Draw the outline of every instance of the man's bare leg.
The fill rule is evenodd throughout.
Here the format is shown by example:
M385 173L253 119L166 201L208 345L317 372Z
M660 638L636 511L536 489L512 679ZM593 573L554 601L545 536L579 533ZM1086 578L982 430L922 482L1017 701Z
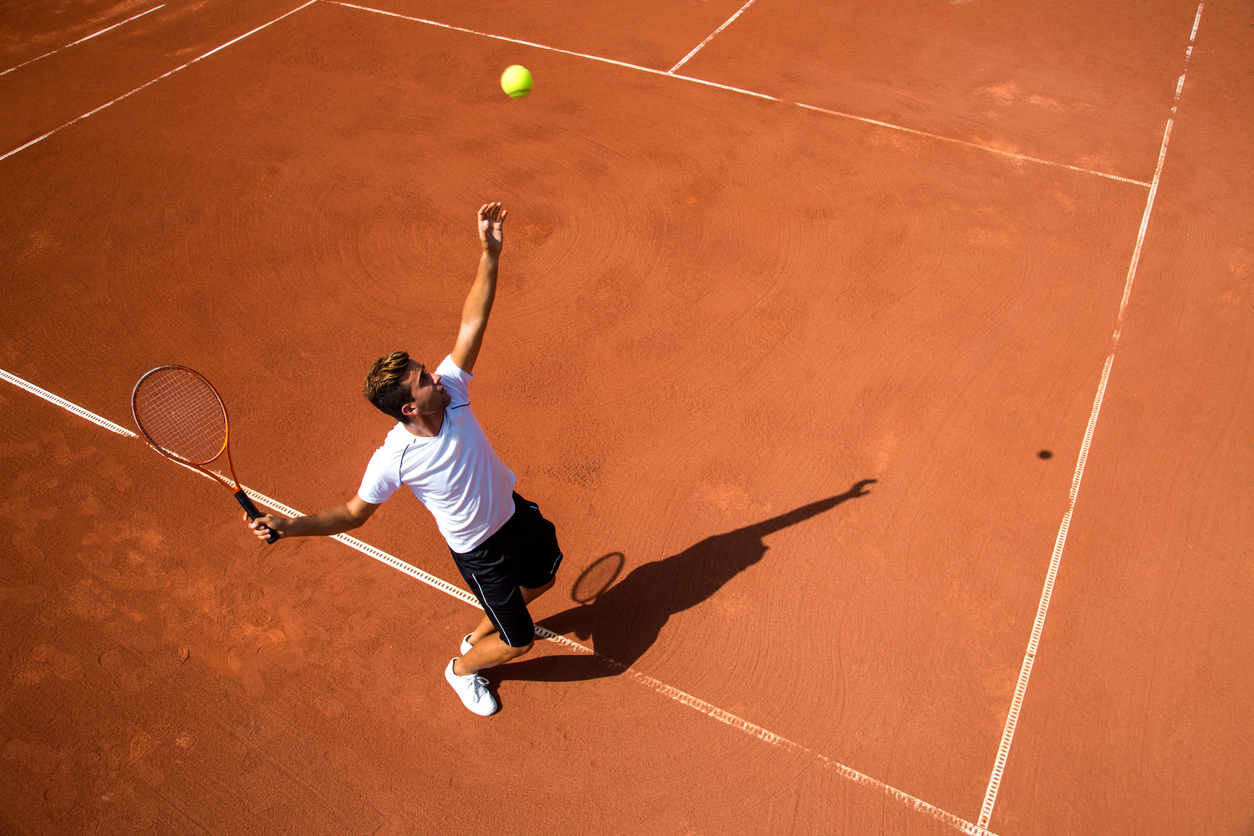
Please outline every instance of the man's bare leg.
M501 665L527 653L535 643L530 641L526 646L517 648L508 645L495 633L487 636L471 648L469 653L453 661L453 673L458 676L468 676L481 670Z
M495 627L485 615L468 639L473 649L455 663L453 672L462 677L468 673L503 664L528 652L531 648L531 643L522 648L513 648L503 642L498 635ZM524 603L528 604L550 589L555 584L555 577L542 587L536 588L520 587Z

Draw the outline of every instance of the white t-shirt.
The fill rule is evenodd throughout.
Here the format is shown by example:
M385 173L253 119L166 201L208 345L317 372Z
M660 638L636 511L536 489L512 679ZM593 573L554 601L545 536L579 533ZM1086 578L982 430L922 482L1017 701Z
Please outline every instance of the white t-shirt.
M434 516L440 531L453 551L461 553L473 550L510 520L514 510L512 495L516 477L498 458L470 408L467 385L474 376L460 369L449 356L436 368L446 391L451 397L439 435L433 438L417 437L398 422L369 461L358 496L370 504L381 504L403 485L407 485Z

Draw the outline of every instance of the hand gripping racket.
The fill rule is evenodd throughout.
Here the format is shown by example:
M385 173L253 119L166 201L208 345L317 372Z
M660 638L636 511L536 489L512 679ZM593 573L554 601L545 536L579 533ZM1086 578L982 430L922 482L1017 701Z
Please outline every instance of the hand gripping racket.
M140 378L132 392L132 411L137 426L149 444L162 455L203 472L228 488L252 521L263 516L239 484L234 471L228 447L228 419L224 404L213 386L199 373L180 365L164 365L149 371ZM230 478L206 467L224 455ZM267 542L272 543L278 539L278 534L271 529Z

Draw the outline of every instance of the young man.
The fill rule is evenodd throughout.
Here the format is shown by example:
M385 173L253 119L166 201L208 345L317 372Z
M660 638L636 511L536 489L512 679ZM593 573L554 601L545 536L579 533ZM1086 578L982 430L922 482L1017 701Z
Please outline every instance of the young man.
M478 209L478 228L482 252L475 281L465 302L455 347L433 374L401 351L375 361L366 378L365 395L375 406L398 421L370 461L358 493L346 503L312 515L291 519L271 514L249 524L260 539L272 530L282 537L332 535L358 528L402 485L408 486L432 513L462 575L484 609L485 617L461 643L461 656L452 658L445 671L447 680L470 710L485 717L499 708L478 672L526 654L534 643L534 626L526 605L551 587L562 558L553 525L542 517L537 506L514 494L515 476L500 461L471 411L467 391L494 299L506 211L496 202Z

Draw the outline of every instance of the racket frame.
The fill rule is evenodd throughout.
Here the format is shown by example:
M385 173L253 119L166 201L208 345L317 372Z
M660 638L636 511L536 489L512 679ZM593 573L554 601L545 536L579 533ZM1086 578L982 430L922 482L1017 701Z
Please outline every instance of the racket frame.
M183 465L193 468L217 481L229 490L252 521L264 517L238 481L230 454L229 443L230 431L228 414L224 402L215 387L203 375L188 367L176 364L166 364L147 371L136 383L131 396L131 406L133 419L146 443L161 455ZM175 371L189 374L198 379L214 397L220 410L223 423L223 434L222 445L216 454L203 461L193 461L162 446L151 436L140 416L142 411L138 406L140 391L145 381L157 373ZM229 478L207 466L225 456ZM279 539L278 533L271 528L266 543L272 543Z

